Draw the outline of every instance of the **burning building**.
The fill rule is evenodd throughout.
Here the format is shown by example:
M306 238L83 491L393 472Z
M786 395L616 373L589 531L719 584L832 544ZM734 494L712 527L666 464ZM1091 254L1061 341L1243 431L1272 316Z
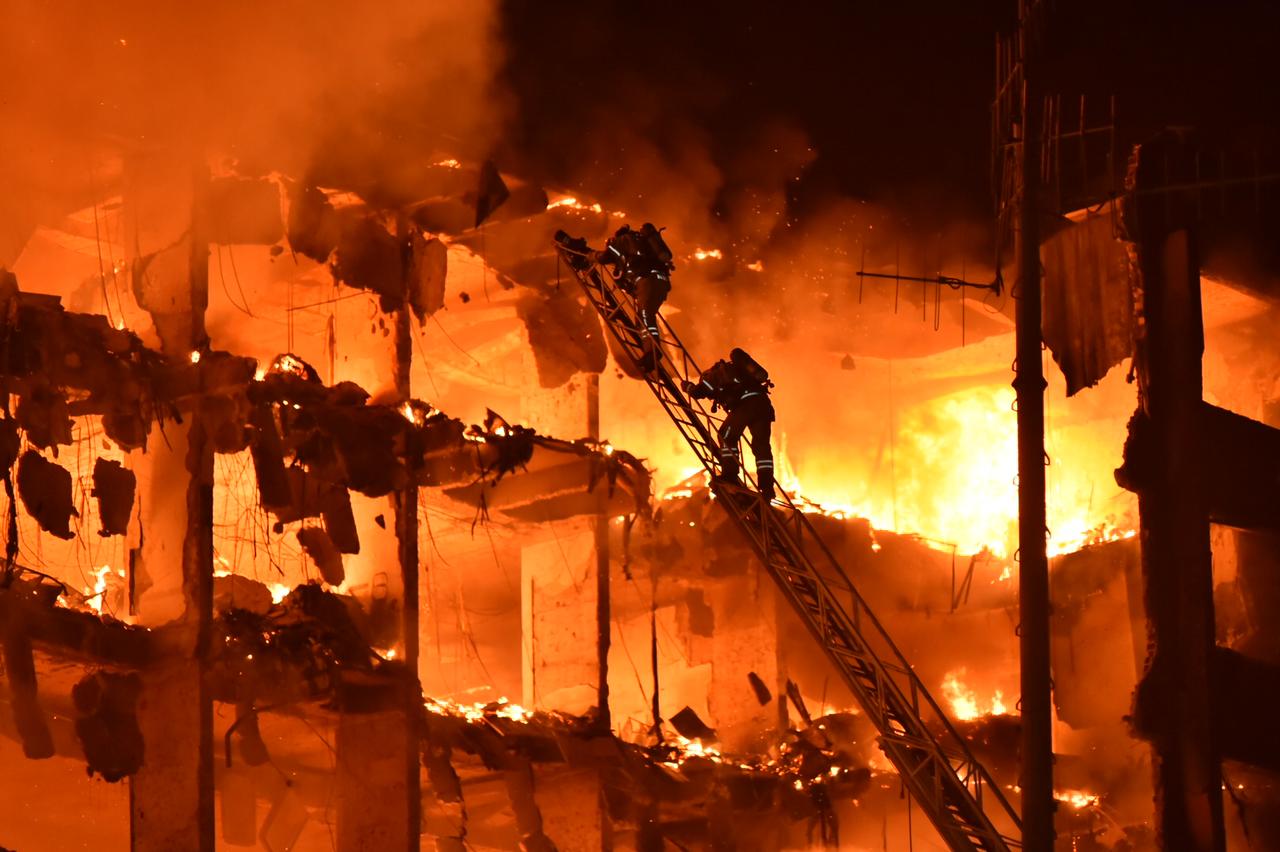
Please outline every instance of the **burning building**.
M1072 75L1071 47L1030 3L998 53L993 145L999 210L994 263L986 236L964 224L924 238L883 206L840 200L791 231L786 190L813 155L781 130L761 181L721 192L732 226L697 219L671 185L643 196L560 184L494 153L490 72L466 43L493 44L492 9L420 11L404 3L370 25L324 3L316 20L269 19L322 42L338 27L379 49L410 28L440 61L360 58L343 77L306 49L282 54L274 37L236 42L277 88L320 98L322 121L223 71L206 92L169 46L177 31L205 63L223 67L192 26L226 39L247 26L230 12L159 21L130 6L104 47L100 27L28 7L33 27L62 28L121 96L86 134L73 108L97 89L78 78L60 112L21 89L14 121L62 162L87 163L83 178L49 168L28 147L4 143L15 192L0 240L0 458L5 484L5 560L0 572L0 847L12 849L917 849L1276 849L1277 756L1268 710L1277 681L1273 609L1277 409L1271 148L1220 135L1126 125L1111 99L1065 107L1056 93ZM683 386L731 345L746 345L773 377L778 500L718 479L718 414ZM636 303L591 255L621 224L670 220L676 286L659 322L662 358L649 370ZM390 105L437 109L442 127L409 144L416 123ZM44 49L18 54L47 68Z

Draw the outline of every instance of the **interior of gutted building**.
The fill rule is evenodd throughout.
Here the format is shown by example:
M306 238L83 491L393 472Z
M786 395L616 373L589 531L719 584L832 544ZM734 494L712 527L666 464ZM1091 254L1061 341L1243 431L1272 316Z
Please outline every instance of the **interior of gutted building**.
M18 0L0 40L0 186L0 539L0 851L765 850L1280 850L1280 578L1280 254L1280 74L1266 62L1280 16L1266 4L999 2L875 10L832 0L791 16L748 2L732 16L658 2L646 16L600 4L390 2L376 11L338 2L198 9L133 0L91 13ZM723 475L725 414L692 389L735 346L768 368L777 497L768 499L748 451L740 483ZM600 252L623 224L657 223L672 254L671 293L654 321Z

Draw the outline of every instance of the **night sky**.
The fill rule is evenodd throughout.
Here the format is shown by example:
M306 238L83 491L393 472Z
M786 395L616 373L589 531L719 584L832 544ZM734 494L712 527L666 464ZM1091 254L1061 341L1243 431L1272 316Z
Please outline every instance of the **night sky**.
M757 128L772 121L804 132L818 154L791 191L797 216L833 194L879 201L916 217L989 216L989 105L992 95L995 33L1013 26L1014 1L879 3L833 0L794 3L560 2L505 0L503 15L509 52L503 81L513 93L517 111L503 145L504 156L544 179L591 184L594 172L582 161L600 154L587 140L598 122L608 120L667 150L698 139L719 162L732 162ZM1280 76L1274 56L1280 25L1276 3L1106 2L1052 3L1054 53L1045 78L1050 87L1071 99L1083 92L1099 100L1115 92L1126 143L1174 123L1231 128L1250 134L1273 132L1280 115Z

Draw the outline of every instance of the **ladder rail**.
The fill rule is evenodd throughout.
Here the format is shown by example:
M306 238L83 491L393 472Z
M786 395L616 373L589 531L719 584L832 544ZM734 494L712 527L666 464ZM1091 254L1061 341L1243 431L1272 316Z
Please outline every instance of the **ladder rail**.
M785 594L797 608L815 617L805 619L807 627L827 653L881 733L880 744L914 794L924 802L946 800L943 787L948 780L960 785L981 812L985 789L991 789L996 797L1007 806L1000 789L957 734L952 749L944 749L919 713L919 695L929 695L910 668L882 664L870 642L857 643L860 633L850 628L849 619L830 590L819 590L823 582L820 575L809 575L813 597L807 600L801 594L802 586L783 576L778 580ZM991 826L991 830L973 830L991 843L983 848L1003 849L1017 846L1016 841L1002 836ZM902 695L901 685L889 673L895 669L906 675L912 698ZM923 768L932 765L933 786L919 779ZM778 578L777 563L765 557L766 567ZM1017 826L1016 814L1006 807L1004 811L1010 824ZM938 708L935 718L941 723L947 720ZM904 749L914 750L915 755L907 760ZM767 543L756 550L769 554ZM860 611L874 618L864 604ZM725 500L726 507L733 507L732 500ZM749 526L740 524L750 534Z
M805 513L783 491L775 506L758 495L753 477L744 469L748 490L713 480L712 490L746 538L880 731L879 745L926 810L937 829L953 848L1000 851L1021 847L1020 841L997 830L983 802L995 798L995 815L1019 832L1021 821L996 782L972 752L865 601ZM665 317L658 315L657 369L640 372L705 469L714 476L718 468L718 426L723 421L681 390L682 381L699 382L702 372ZM557 245L619 348L639 367L652 344L633 300L602 265L591 262L581 269L573 263L573 250ZM848 596L850 613L832 587ZM748 494L755 499L736 499Z

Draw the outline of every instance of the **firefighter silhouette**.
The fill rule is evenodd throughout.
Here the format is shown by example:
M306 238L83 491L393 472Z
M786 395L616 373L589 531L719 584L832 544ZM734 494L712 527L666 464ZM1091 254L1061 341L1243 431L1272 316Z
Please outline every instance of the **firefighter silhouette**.
M644 223L638 231L624 224L607 243L597 259L608 267L621 288L635 298L646 352L646 369L654 369L661 353L660 338L657 316L671 289L670 274L674 270L673 255L660 234L660 230L650 223Z
M714 407L722 408L728 413L718 430L720 467L719 479L738 484L741 464L739 443L745 431L750 433L750 446L756 460L757 478L760 492L767 500L775 497L774 462L770 443L771 429L776 416L768 392L773 385L766 370L741 348L734 348L727 360L720 360L702 373L697 383L684 381L683 388L692 398L712 399Z

